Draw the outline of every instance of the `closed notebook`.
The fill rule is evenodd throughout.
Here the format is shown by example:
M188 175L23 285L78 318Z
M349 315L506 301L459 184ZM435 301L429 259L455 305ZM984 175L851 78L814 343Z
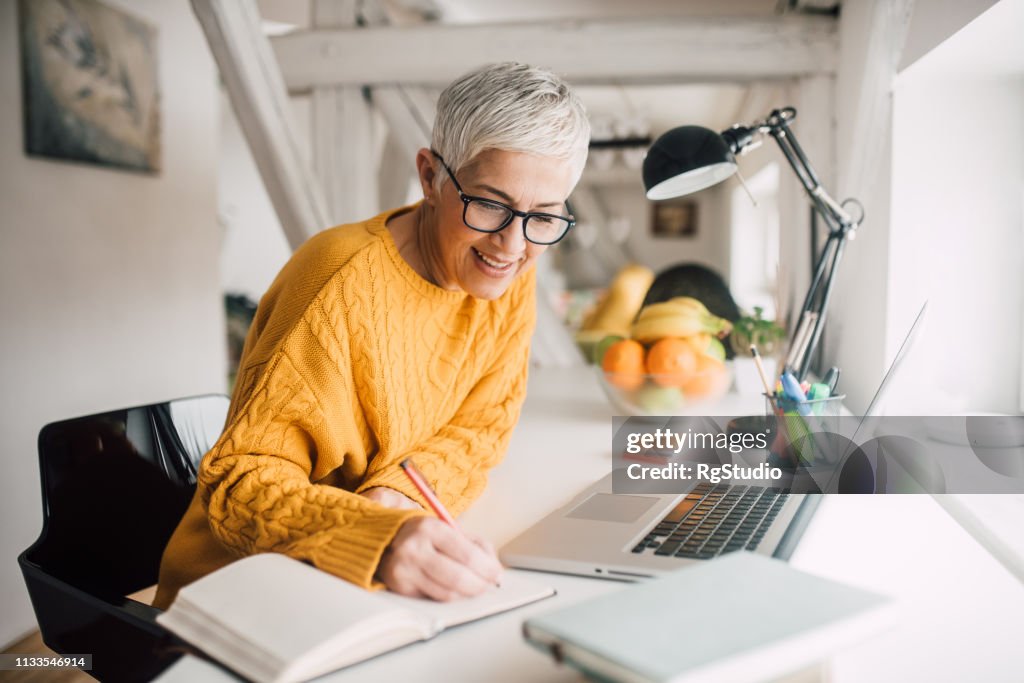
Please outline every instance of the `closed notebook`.
M163 626L234 671L260 683L289 683L309 679L417 641L430 639L446 628L495 614L553 595L553 589L513 574L506 574L500 586L478 597L445 603L403 597L384 591L371 593L308 565L279 554L259 554L235 562L183 588L169 610L156 619Z
M886 626L893 618L892 602L888 598L793 569L787 563L751 553L738 552L585 602L529 619L524 625L524 635L532 644L586 673L605 680L646 682L749 681L770 679L806 666Z

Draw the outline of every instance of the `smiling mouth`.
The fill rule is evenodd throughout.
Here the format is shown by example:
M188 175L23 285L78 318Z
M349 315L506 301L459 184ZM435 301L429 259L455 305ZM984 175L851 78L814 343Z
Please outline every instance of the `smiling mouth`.
M485 255L474 247L472 249L477 258L487 265L497 270L507 270L509 269L519 261L502 261L494 259Z

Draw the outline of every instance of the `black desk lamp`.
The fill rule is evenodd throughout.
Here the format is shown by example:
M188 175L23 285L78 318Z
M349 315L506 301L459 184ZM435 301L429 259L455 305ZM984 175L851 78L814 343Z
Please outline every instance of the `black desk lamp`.
M700 126L682 126L669 131L657 139L649 150L643 165L643 178L648 199L661 200L686 195L714 185L735 173L737 169L735 156L756 147L760 137L767 134L774 138L807 193L813 207L829 229L829 235L814 268L814 274L805 299L785 364L801 381L806 376L813 353L819 341L836 271L846 239L853 239L857 228L863 220L863 208L855 198L837 202L825 191L788 125L796 117L796 110L790 107L772 111L764 121L747 126L736 125L719 134ZM856 205L859 216L855 219L845 209L846 204Z

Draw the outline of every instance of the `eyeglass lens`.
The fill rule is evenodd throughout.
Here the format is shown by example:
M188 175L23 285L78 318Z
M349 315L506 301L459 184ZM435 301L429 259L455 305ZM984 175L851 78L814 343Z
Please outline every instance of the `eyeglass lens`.
M466 204L465 220L470 227L480 230L492 232L499 230L510 222L513 215L507 208L499 204L477 199L473 199ZM549 243L559 240L569 229L571 223L563 218L539 215L531 215L526 219L525 232L527 240L539 243Z

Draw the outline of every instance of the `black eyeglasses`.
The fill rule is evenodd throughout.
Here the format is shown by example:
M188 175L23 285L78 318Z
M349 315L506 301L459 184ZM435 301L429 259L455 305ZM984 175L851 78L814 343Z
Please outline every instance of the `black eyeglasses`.
M474 230L486 233L496 233L507 227L516 216L522 218L524 237L530 242L541 245L551 245L563 239L576 222L573 215L565 216L539 212L521 212L501 202L464 193L453 173L441 156L432 150L449 175L460 198L464 205L463 220L466 226Z

